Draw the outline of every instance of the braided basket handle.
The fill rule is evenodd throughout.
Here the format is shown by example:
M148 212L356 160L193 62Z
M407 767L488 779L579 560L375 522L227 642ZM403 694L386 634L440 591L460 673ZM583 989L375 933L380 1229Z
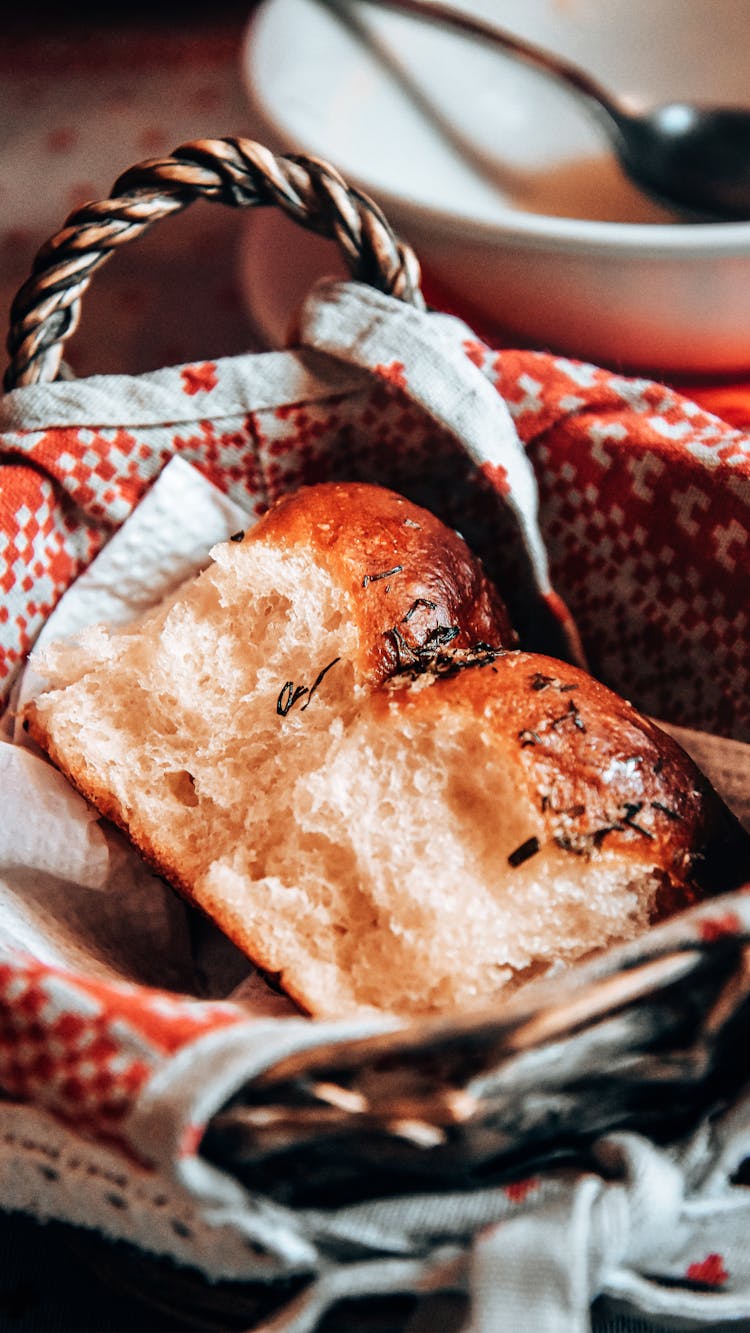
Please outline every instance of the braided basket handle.
M137 164L120 176L107 200L85 205L71 214L62 230L45 243L36 256L31 274L13 300L7 344L10 360L4 379L5 391L32 383L53 381L59 373L64 343L78 326L82 297L95 270L105 263L117 247L136 238L162 218L182 210L199 198L239 207L276 205L302 226L337 242L353 277L419 308L424 308L418 262L411 248L397 238L378 206L363 193L348 185L331 164L303 155L278 156L256 142L240 138L195 140L176 149L171 155Z

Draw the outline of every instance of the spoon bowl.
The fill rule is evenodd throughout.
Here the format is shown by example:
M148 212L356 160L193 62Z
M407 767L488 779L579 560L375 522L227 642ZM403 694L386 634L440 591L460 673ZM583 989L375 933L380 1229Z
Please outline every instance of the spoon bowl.
M633 180L662 202L709 221L750 219L750 113L743 108L705 107L676 102L659 107L638 116L618 113L618 123L621 136L618 155L623 166Z

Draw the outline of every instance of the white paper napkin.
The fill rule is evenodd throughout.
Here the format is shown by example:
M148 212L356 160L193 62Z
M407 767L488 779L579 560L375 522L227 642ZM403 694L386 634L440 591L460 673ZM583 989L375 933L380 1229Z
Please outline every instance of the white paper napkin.
M119 980L131 980L215 998L237 995L263 1016L296 1012L285 998L274 994L253 971L248 961L220 932L149 871L123 835L99 817L42 756L21 728L20 710L45 686L32 658L17 686L6 725L7 740L0 740L0 782L5 800L0 834L0 927L4 940L43 961ZM37 649L96 623L123 624L134 618L208 563L210 548L255 520L184 461L176 457L167 465L140 505L60 600L37 641Z

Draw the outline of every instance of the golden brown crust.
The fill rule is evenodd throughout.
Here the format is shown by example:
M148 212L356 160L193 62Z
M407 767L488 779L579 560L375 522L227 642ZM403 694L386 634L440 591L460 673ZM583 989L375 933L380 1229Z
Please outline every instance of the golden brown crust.
M461 536L423 508L388 489L370 483L321 483L282 497L244 538L245 543L269 542L284 550L307 550L349 594L352 618L358 623L363 651L359 667L365 677L377 684L403 665L429 655L441 647L467 648L480 641L495 647L515 648L517 640L503 602Z
M519 799L542 818L547 838L574 856L591 857L603 846L642 867L653 867L664 877L654 920L691 905L700 897L739 886L750 878L750 839L694 763L673 739L621 697L577 667L542 655L518 651L495 654L446 656L427 688L409 684L408 674L383 692L383 708L432 710L436 730L444 716L460 710L482 717L483 727L504 761L517 773ZM536 853L534 845L518 851L521 860Z

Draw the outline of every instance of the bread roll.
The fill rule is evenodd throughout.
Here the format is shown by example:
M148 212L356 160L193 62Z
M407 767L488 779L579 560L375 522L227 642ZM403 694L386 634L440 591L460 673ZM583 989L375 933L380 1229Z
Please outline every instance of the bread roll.
M296 556L302 561L297 595L315 605L315 591L310 582L326 574L346 599L346 615L356 631L357 644L351 656L357 680L382 681L402 666L425 660L447 644L459 649L483 642L493 646L515 647L517 639L502 600L461 536L423 508L384 487L361 483L322 483L281 498L246 536L243 545L256 550L259 546L286 560Z
M95 628L75 647L61 645L40 664L53 686L27 710L30 732L85 796L126 830L149 861L312 1015L331 1016L375 1008L401 1013L431 1013L488 1002L539 974L631 936L704 893L750 876L749 841L685 753L652 723L585 673L555 660L501 647L511 635L501 605L459 538L404 500L370 486L316 487L281 503L246 539L215 547L212 566L139 624L117 633Z

